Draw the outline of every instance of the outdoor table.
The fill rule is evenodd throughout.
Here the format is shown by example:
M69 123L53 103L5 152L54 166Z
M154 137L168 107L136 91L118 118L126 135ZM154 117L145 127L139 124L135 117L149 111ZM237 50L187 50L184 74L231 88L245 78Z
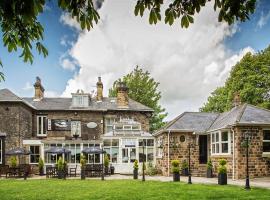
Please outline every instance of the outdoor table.
M15 177L16 175L20 176L19 175L20 168L18 167L10 167L8 171L9 176L11 176Z

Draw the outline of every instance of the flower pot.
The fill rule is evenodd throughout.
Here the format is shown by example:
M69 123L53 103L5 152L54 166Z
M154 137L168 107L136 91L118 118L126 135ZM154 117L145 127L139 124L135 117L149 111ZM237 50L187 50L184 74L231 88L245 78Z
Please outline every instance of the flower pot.
M81 180L85 180L85 167L81 167Z
M112 175L114 175L115 168L112 166L111 165L110 170Z
M189 175L188 168L184 168L186 169L182 169L182 175L184 176L188 176Z
M42 176L44 175L44 170L43 169L39 169L39 175Z
M178 172L179 173L174 172L173 175L173 181L175 182L179 182L180 180L180 173Z
M225 173L220 174L219 172L218 177L218 184L221 185L227 185L227 174Z
M206 173L207 177L208 178L213 178L213 173L212 168L207 168L207 175Z
M65 171L63 170L59 170L58 173L58 179L65 179Z
M134 169L133 172L133 179L138 179L138 169Z

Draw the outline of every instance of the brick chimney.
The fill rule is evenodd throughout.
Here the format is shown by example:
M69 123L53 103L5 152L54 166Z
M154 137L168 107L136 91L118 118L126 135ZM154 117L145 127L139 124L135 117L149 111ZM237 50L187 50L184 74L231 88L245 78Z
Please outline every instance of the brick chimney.
M235 107L242 105L241 104L241 98L239 92L235 92L234 94L233 105Z
M98 77L98 82L96 83L97 91L97 97L96 95L97 101L102 101L103 97L103 84L101 80L101 77Z
M124 82L118 82L117 85L117 106L120 108L128 108L129 101L128 98L128 88Z
M35 91L34 101L35 100L40 100L44 98L44 93L45 89L43 87L41 83L41 79L38 77L36 77L36 81L34 85Z

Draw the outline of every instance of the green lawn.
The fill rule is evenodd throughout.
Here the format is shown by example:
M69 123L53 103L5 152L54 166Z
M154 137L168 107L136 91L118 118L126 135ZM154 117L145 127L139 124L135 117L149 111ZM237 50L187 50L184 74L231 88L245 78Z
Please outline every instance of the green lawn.
M245 199L265 199L270 200L270 190L255 188L250 191L245 191L242 187L228 186L210 185L194 184L190 185L183 183L148 181L144 182L131 180L107 180L103 181L90 179L82 181L78 180L29 180L25 181L21 180L0 180L0 200L17 200L15 199L35 200L39 199L44 200L55 200L62 199L69 200L82 199L86 200L91 199L112 199L116 200L129 199L139 199L137 200L146 199L160 199L164 200L185 199Z

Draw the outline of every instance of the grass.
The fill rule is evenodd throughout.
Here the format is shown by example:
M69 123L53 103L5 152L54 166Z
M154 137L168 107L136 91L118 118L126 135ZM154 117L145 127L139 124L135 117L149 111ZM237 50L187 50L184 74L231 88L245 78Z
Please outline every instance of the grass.
M68 200L78 200L82 199L85 200L92 199L96 200L101 199L107 200L109 199L120 200L127 199L131 200L136 199L140 200L143 199L159 200L160 199L164 200L187 199L229 199L265 199L270 200L270 190L257 188L253 188L249 192L240 187L232 186L228 186L195 184L189 185L185 183L150 181L143 182L132 180L107 180L103 181L99 180L32 180L22 181L24 180L0 180L0 200L57 200L61 199Z

